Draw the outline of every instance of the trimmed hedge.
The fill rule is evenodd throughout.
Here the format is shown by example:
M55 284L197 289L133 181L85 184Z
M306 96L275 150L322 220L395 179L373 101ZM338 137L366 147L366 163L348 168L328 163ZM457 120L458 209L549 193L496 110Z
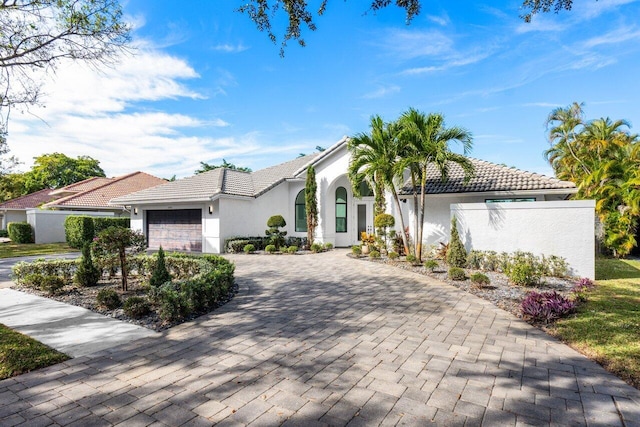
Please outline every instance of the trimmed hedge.
M70 215L65 220L65 235L67 243L74 248L81 248L86 243L91 243L97 234L107 228L112 226L126 228L130 227L130 218L96 217L80 215Z
M8 235L12 242L21 244L34 243L35 240L33 227L29 223L25 222L10 222L7 227Z

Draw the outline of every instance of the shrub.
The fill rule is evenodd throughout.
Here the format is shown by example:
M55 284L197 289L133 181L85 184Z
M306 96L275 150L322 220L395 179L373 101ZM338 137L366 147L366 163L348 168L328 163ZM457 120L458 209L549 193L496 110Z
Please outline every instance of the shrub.
M590 279L586 278L580 278L574 285L571 290L574 300L578 302L585 302L588 298L587 294L595 288L595 284Z
M285 231L281 231L280 228L285 227L286 223L285 219L280 215L274 215L269 218L267 222L269 229L265 231L266 235L270 238L270 243L275 246L277 251L284 243L284 238L288 233Z
M100 232L94 241L95 248L100 254L107 255L117 254L119 261L121 272L122 291L126 291L128 286L127 280L128 276L127 265L127 254L131 254L143 251L146 247L146 239L143 234L130 229L111 226Z
M30 288L40 288L41 283L44 281L44 277L42 274L36 273L30 273L25 275L17 282L19 283Z
M253 254L255 251L255 247L254 245L249 243L250 244L246 244L243 248L244 253L249 254Z
M149 301L145 298L138 296L133 296L125 300L123 307L124 313L128 316L135 319L140 318L148 314L151 310Z
M454 267L464 267L467 261L467 254L463 244L460 238L457 228L457 221L455 215L451 221L451 233L449 247L446 257L446 261L449 266Z
M417 258L412 254L408 254L405 258L406 261L411 263L413 264L417 262Z
M381 257L380 252L376 250L372 250L371 252L370 250L369 257L372 259L377 259Z
M541 277L539 269L531 263L524 260L520 260L510 264L507 267L505 273L512 283L519 286L533 286L538 284Z
M8 238L9 236L8 231L5 229L0 229L0 238Z
M64 223L66 242L67 240L68 245L74 248L82 248L85 243L90 243L95 236L95 232L93 218L88 216L83 216L71 215L66 218Z
M120 307L122 303L120 298L118 294L114 289L108 288L103 288L97 293L96 300L97 304L111 310Z
M52 295L56 293L64 287L65 283L64 279L58 276L52 275L42 276L42 281L40 284L40 289L47 292Z
M473 273L470 277L471 282L479 287L483 287L488 285L490 284L490 280L488 276L482 273L476 272L477 273Z
M534 291L529 293L520 306L520 310L524 317L536 321L544 321L548 323L553 320L566 315L574 311L576 307L576 303L555 291L537 292Z
M396 252L393 251L389 252L388 251L387 257L391 260L396 260L399 256L400 255Z
M468 253L466 263L466 267L472 269L481 269L483 264L484 256L484 252L477 250L472 250Z
M277 250L275 245L271 244L265 247L265 251L268 253L272 254L276 252Z
M424 267L430 271L433 272L439 265L437 261L433 259L429 259L424 262Z
M159 288L150 292L150 295L159 306L159 315L162 320L169 321L179 320L190 313L189 306L186 298L186 294L178 291L172 283L166 283Z
M288 247L287 252L290 254L294 254L298 251L298 247L294 245Z
M328 242L324 244L324 248L325 250L329 250L333 249L333 244L329 242Z
M29 223L25 222L10 222L7 226L8 235L12 242L22 244L34 243L34 232L33 228Z
M316 243L318 242L311 244L310 250L314 253L319 253L323 251L323 245L320 243Z
M548 276L557 277L566 277L569 271L569 267L567 262L565 258L554 255L547 257L543 255L541 264L544 269L543 274Z
M362 249L360 245L353 245L351 249L352 249L352 254L357 255L355 256L360 256L362 253Z
M94 237L102 231L110 227L130 228L130 218L122 217L90 217L93 223L94 233Z
M153 287L158 287L167 282L171 282L172 278L166 266L165 255L164 251L160 245L157 255L157 258L155 264L154 262L153 271L149 283Z
M228 253L243 253L244 247L248 244L253 244L256 250L263 250L268 243L269 245L269 239L266 237L233 237L225 240L224 251Z
M296 246L299 248L305 248L307 245L307 238L305 237L300 237L290 236L286 238L285 243L288 246Z
M462 281L466 279L466 275L463 269L459 267L451 267L448 271L448 275L449 279L456 281Z
M81 286L87 287L96 285L101 277L101 271L94 265L91 253L90 245L89 243L85 243L82 248L82 254L80 262L74 276L75 281Z
M66 283L71 282L78 265L76 260L59 259L55 260L37 260L31 263L25 262L16 263L12 268L13 278L16 282L22 284L27 276L33 274L38 274L42 276L47 276L52 275L61 277Z

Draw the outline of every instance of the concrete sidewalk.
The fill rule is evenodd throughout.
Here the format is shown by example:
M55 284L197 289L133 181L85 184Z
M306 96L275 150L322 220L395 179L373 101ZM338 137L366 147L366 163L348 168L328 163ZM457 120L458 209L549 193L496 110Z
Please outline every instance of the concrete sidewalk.
M28 294L10 289L0 289L0 323L29 336L55 349L72 357L78 357L87 355L138 339L161 335L148 329L104 316L85 309L38 296Z

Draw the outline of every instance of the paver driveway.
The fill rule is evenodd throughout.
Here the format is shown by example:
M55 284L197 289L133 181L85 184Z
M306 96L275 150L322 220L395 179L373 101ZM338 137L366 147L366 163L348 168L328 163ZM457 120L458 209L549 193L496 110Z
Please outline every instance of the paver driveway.
M529 425L640 425L640 393L587 359L489 303L434 280L383 265L348 259L343 250L312 256L234 256L241 292L231 303L216 312L170 330L160 338L149 338L0 382L0 424L50 425L192 425L339 425Z

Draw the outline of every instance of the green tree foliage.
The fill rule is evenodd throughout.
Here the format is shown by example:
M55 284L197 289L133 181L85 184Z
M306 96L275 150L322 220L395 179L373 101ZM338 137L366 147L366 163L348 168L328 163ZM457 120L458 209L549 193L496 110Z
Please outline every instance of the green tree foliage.
M93 262L90 243L86 242L83 246L81 259L75 274L75 280L79 285L87 287L96 285L101 277L101 271L97 268Z
M280 215L276 215L270 217L267 222L269 229L265 231L266 235L270 238L271 244L274 245L276 250L280 250L279 249L284 243L285 239L284 238L288 233L279 229L286 226L286 222L284 218Z
M223 168L245 172L252 172L251 168L245 167L239 167L232 163L230 163L223 159L223 163L219 165L212 165L206 162L200 162L201 167L195 171L195 174L200 174L214 169Z
M21 173L11 173L2 175L0 172L0 201L5 201L13 199L21 196L26 194L25 185L25 174Z
M465 183L469 181L475 173L473 165L467 157L451 151L450 147L451 142L457 142L461 144L465 155L472 149L472 134L462 127L446 127L443 114L435 113L425 114L412 108L403 113L399 121L400 131L398 136L403 150L400 154L402 170L408 168L411 174L414 206L414 217L416 234L415 239L415 255L418 261L421 262L422 250L422 243L426 202L427 168L431 166L435 167L443 183L447 181L450 167L456 164L463 169Z
M94 241L96 252L103 256L109 256L116 255L120 261L122 288L123 291L127 291L128 287L127 254L133 254L141 252L146 248L146 241L145 236L141 233L127 228L115 227L110 227L100 232Z
M457 221L455 215L451 221L450 240L449 245L449 249L447 253L446 260L447 264L451 267L458 267L463 268L466 264L467 258L467 254L463 244L460 238L459 233L457 229Z
M172 278L166 266L165 258L165 254L163 249L160 245L157 255L157 259L154 266L152 275L150 279L150 285L157 288L163 285L163 284L172 280Z
M574 182L578 188L577 199L596 199L596 211L605 229L604 244L615 256L626 256L637 245L636 236L640 219L640 141L638 135L630 134L628 122L621 120L614 121L609 118L602 118L588 121L584 119L582 104L574 103L567 107L553 110L548 117L548 136L551 147L544 153L558 178Z
M280 37L281 43L280 55L284 56L284 50L291 39L304 47L306 43L302 35L303 30L315 31L317 29L313 10L306 0L247 0L236 10L247 15L254 23L259 31L266 32L272 42L277 43L279 38L271 23L278 22L286 22L286 29ZM526 22L530 22L534 15L551 11L571 10L573 0L524 0L521 8L524 12L519 16ZM409 24L421 11L421 0L370 0L369 7L363 12L370 12L375 13L385 8L393 3L406 11L405 23ZM316 13L318 17L324 15L329 0L321 0L316 2L317 6Z
M49 72L55 71L57 65L63 60L84 61L96 66L113 62L130 38L130 27L123 22L121 6L117 0L0 0L0 85L0 147L5 147L8 113L12 107L23 104L29 105L39 102L42 71Z
M67 156L62 153L53 153L39 156L35 158L34 165L31 170L25 174L25 190L29 193L46 188L57 188L72 184L93 177L105 177L105 173L99 165L100 162L88 156L79 156L75 159Z
M370 126L370 133L359 133L349 139L347 147L351 154L351 159L348 169L348 175L355 196L360 196L360 183L366 180L377 193L385 189L391 192L399 217L402 229L405 230L405 224L397 191L396 184L401 185L404 171L401 161L401 154L404 149L398 135L400 129L397 123L385 123L380 116L372 116ZM409 254L409 248L406 233L402 232L402 236L405 252Z
M316 176L315 170L313 166L309 166L307 170L305 189L305 206L307 225L307 240L309 246L314 242L315 231L318 223L317 187Z

